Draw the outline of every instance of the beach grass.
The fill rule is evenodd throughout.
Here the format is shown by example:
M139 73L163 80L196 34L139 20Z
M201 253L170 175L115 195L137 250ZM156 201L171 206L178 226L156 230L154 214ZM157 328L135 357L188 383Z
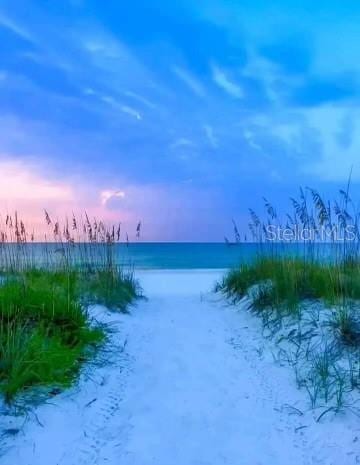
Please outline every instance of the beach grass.
M231 298L237 300L243 298L252 286L258 286L258 297L253 299L254 308L259 308L271 306L286 310L296 309L303 300L320 299L329 305L339 305L351 299L360 299L360 261L356 266L352 262L350 266L341 262L329 263L318 261L307 261L297 257L280 256L276 257L258 256L251 264L242 264L237 268L230 271L225 277L220 287Z
M46 212L45 220L53 235L51 241L37 244L30 242L24 225L16 216L8 216L1 232L0 260L0 391L7 402L11 402L18 394L40 386L48 389L69 387L77 378L82 364L94 356L97 349L107 338L105 327L92 319L90 310L91 306L99 304L113 310L126 311L133 300L141 294L132 270L126 271L117 263L114 246L120 240L119 233L114 227L108 228L95 220L92 224L87 218L83 224L73 216L71 230L68 220L62 228L59 223L54 223Z
M139 296L140 292L139 287L134 277L133 273L123 271L121 267L113 266L114 267L103 269L98 269L88 274L86 281L82 281L82 293L83 297L88 304L101 304L111 309L126 312L130 303Z
M298 385L307 390L313 408L323 407L325 412L337 412L344 408L346 395L358 389L360 378L358 367L360 348L360 237L359 226L360 214L350 197L349 183L346 190L340 190L338 199L331 203L313 189L300 190L299 199L291 198L291 211L279 216L276 209L265 199L265 216L262 220L254 211L250 210L249 236L258 244L255 259L242 262L236 268L229 270L215 288L234 303L247 302L246 307L261 317L264 327L277 344L281 361L286 361L294 367ZM235 224L235 237L241 242L240 234Z

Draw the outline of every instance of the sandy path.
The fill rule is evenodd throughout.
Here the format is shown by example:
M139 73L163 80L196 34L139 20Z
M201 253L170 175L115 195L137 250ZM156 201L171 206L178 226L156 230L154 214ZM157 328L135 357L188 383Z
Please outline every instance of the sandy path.
M120 316L121 336L127 340L126 353L119 351L111 365L94 370L95 381L82 379L78 392L69 392L54 399L55 405L41 406L36 412L43 426L33 421L28 422L21 434L6 441L8 446L16 442L0 460L0 464L35 465L115 464L130 465L229 465L348 464L360 463L360 451L356 438L360 436L360 428L339 419L323 425L314 423L311 414L299 415L289 405L304 411L307 397L296 389L290 370L276 366L266 348L253 317L225 308L206 293L219 274L215 272L143 272L140 277L149 301L140 303L130 316Z

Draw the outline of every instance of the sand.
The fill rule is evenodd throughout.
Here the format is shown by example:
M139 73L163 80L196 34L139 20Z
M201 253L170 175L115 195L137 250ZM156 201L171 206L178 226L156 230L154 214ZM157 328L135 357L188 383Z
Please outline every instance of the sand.
M205 270L201 271L145 271L138 274L148 300L139 302L129 315L117 315L99 307L93 310L101 320L114 322L111 350L107 353L108 363L90 366L84 372L77 386L34 408L24 423L24 418L3 417L1 426L10 429L23 425L17 435L2 435L0 465L90 465L94 464L123 465L269 465L310 464L343 465L360 463L360 420L350 414L326 417L320 423L316 423L306 392L298 391L291 368L277 365L272 355L273 344L262 337L260 322L243 308L228 306L219 296L209 293L216 279L222 275L220 271Z

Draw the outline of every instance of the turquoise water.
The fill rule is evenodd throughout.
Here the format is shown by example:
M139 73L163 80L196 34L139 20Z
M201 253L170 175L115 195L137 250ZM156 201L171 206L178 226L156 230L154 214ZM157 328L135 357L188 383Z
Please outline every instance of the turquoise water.
M211 268L220 269L228 268L236 265L242 261L249 259L253 256L258 248L256 244L245 244L229 246L223 243L116 243L113 250L115 263L132 267L136 269L207 269ZM51 264L58 263L63 257L61 250L68 250L75 261L77 256L81 257L82 246L78 244L72 245L65 244L60 246L54 243L29 243L20 246L16 244L5 244L0 247L0 262L8 263L8 257L15 256L22 263L24 256L33 263L45 265L49 262ZM97 244L88 244L92 260L101 262L106 253L103 245Z
M128 243L115 244L115 259L116 263L140 269L223 269L230 268L245 262L251 262L260 251L267 253L296 254L303 256L304 252L314 253L314 249L304 249L303 244L267 244L245 243L230 245L223 243ZM59 246L53 243L43 244L27 244L19 249L17 245L7 244L0 247L0 261L6 262L6 257L10 255L12 250L18 250L17 256L21 261L23 256L32 257L33 262L42 263L45 257L49 257L56 262L61 256L58 252ZM314 254L321 258L335 256L339 246L331 246L324 244L318 244ZM96 260L96 256L104 257L104 251L103 246L96 244L90 246L92 250L91 254ZM75 250L75 258L78 250L80 255L81 246L64 246Z
M269 255L273 253L277 254L294 255L303 256L309 254L322 260L337 256L342 246L339 244L318 244L314 247L308 246L304 247L304 243L280 244L269 244L245 243L230 245L223 243L131 243L127 246L123 244L118 245L117 255L120 262L126 265L132 265L136 268L141 269L203 269L212 268L219 269L230 268L245 262L251 262L260 251Z
M216 268L220 269L232 267L254 255L257 249L255 244L238 245L230 246L220 243L131 243L127 246L123 245L118 246L119 250L120 261L126 265L131 264L136 268L145 269L199 269Z

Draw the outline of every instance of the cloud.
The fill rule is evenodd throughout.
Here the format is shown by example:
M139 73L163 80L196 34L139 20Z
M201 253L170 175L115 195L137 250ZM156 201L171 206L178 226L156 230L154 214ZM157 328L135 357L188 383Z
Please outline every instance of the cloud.
M205 97L206 93L204 88L202 84L193 76L187 71L182 68L175 66L174 65L173 70L173 71L178 77L180 79L186 84L188 88L194 92L197 96L201 97Z
M142 117L140 113L136 110L130 107L125 105L121 105L120 107L121 111L137 119L138 120L142 120Z
M148 99L132 91L124 91L124 95L139 102L152 109L156 109L157 107L157 105L152 102Z
M85 36L82 42L85 49L92 55L97 56L113 59L123 59L129 56L129 52L120 42L109 35L109 34L99 30L92 37L91 35Z
M89 81L89 77L92 82L97 84L95 88L100 88L102 93L108 93L121 95L125 91L130 90L133 92L142 94L142 90L149 90L153 91L158 88L155 77L144 59L138 56L135 50L131 48L128 44L119 38L120 34L113 33L108 29L96 22L86 22L72 28L71 32L73 40L68 47L73 47L72 59L75 59L75 72L77 80L80 76L83 81ZM80 44L80 47L74 49L74 41ZM80 61L80 66L76 62L77 56Z
M23 39L30 42L34 42L34 39L32 35L24 28L18 24L9 17L2 12L0 12L0 26L5 28L9 30Z
M82 91L85 95L97 97L98 99L114 108L118 109L122 112L135 118L138 120L142 120L142 116L139 111L131 107L120 102L114 97L109 95L105 95L98 92L91 88L86 88Z
M107 180L99 180L99 185L95 186L81 176L63 177L58 174L46 172L35 159L31 161L20 160L16 161L4 156L0 161L0 171L2 175L2 182L0 186L0 201L3 205L3 209L0 214L13 213L16 209L20 216L28 226L38 231L37 239L42 239L45 232L49 232L44 221L44 208L49 211L51 218L63 220L73 212L79 217L86 211L90 218L95 217L107 223L116 223L121 221L124 226L124 231L128 231L130 238L135 235L135 228L140 218L146 226L145 237L149 239L159 239L159 223L164 228L170 216L176 221L169 226L170 230L166 232L166 236L169 240L176 229L180 226L183 216L191 216L190 212L178 217L173 213L182 205L184 195L189 206L195 196L193 188L183 188L176 186L123 182L124 187L120 189L102 188ZM162 204L163 211L159 213L159 204Z
M8 203L9 201L15 205L19 201L24 201L28 202L35 201L41 201L44 205L49 201L65 202L73 200L74 193L71 187L66 183L47 180L38 173L32 166L20 161L16 161L9 159L0 162L0 170L2 178L0 186L0 199L4 202Z
M173 143L172 143L170 147L173 149L176 149L180 147L195 147L196 145L194 142L189 139L185 138L179 138Z
M218 148L218 140L214 133L213 127L207 124L206 124L203 126L205 133L205 134L210 144L213 148Z
M263 90L264 97L270 101L272 105L277 105L284 91L284 87L282 83L282 76L278 67L272 62L267 60L257 53L254 52L250 54L249 59L246 65L242 70L242 74L243 78L254 79L261 83Z
M80 217L86 211L89 217L95 217L107 223L115 223L121 220L126 225L129 221L135 223L134 212L126 210L120 202L114 204L112 200L125 200L125 194L124 190L114 190L97 188L89 181L78 175L73 175L67 178L56 175L47 167L47 173L35 159L29 160L14 160L9 156L2 155L0 162L0 171L2 175L2 181L0 185L0 201L2 208L0 215L12 214L16 211L28 227L35 228L37 240L43 240L43 234L49 232L44 221L44 208L48 211L51 217L62 221L73 213Z
M360 134L352 129L360 124L360 119L355 108L342 107L338 107L328 104L318 108L313 108L304 110L304 114L306 118L306 124L312 128L321 142L321 152L317 158L310 159L302 165L302 169L305 173L310 174L323 181L336 181L346 183L351 169L353 166L353 180L360 181L360 164L359 160L360 146ZM338 135L339 131L344 130L344 121L352 135L340 149Z
M116 198L123 199L125 198L125 192L120 190L105 190L100 193L101 204L104 205L105 205L110 201L108 200Z
M256 142L256 138L254 133L250 130L246 129L243 134L245 139L251 148L256 149L254 150L262 151L262 148L260 144Z
M227 76L224 71L215 65L213 65L212 69L214 82L223 90L231 96L239 99L244 97L244 93L242 88L237 84L231 81Z

